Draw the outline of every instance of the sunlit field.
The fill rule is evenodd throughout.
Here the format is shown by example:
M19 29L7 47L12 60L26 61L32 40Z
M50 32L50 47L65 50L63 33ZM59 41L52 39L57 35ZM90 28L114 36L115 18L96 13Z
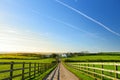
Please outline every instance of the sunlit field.
M40 78L40 75L41 75L42 78L41 79L46 76L50 71L50 70L46 73L45 74L45 70L42 70L46 67L43 65L45 62L45 64L48 63L46 64L50 63L51 64L54 60L55 62L55 59L46 57L45 59L45 55L43 58L43 55L37 54L1 54L0 57L0 63L3 63L1 62L5 63L9 62L8 63L10 62L10 64L0 64L0 71L6 70L10 70L11 66L11 62L16 63L16 62L20 62L22 64L15 64L13 65L13 69L19 69L23 67L23 62L27 63L27 64L24 65L25 68L28 68L28 69L25 69L24 73L25 72L29 72L29 68L29 64L28 63L29 63L33 63L30 65L34 67L35 66L34 64L35 62L37 67L36 68L37 70L39 65L41 67L39 68L43 71L41 72L42 74L37 74L36 76L39 75ZM10 72L5 72L7 73L1 73L0 75L0 79L6 78L10 76ZM22 70L18 70L13 72L13 76L17 75L22 74ZM22 77L17 77L12 80L20 80L21 78ZM23 75L25 76L29 76L29 74L25 74L27 75ZM31 70L34 70L34 68L31 68ZM34 72L31 72L31 74L34 74ZM33 78L37 78L38 77L33 77ZM40 63L40 65L37 64ZM41 64L42 62L43 64ZM52 68L51 69L52 71Z
M71 57L66 58L62 59L66 61L79 62L119 62L120 60L120 54L118 53L105 53L101 54L88 54L76 56L76 53L75 55Z
M120 79L120 74L114 72L118 71L119 73L120 67L120 55L119 53L115 54L117 53L105 53L103 54L87 54L79 56L75 55L71 57L65 58L62 59L66 62L66 68L67 68L77 76L80 78L84 79L83 80L87 79L92 80L95 78L99 78L100 79L102 78L102 80L110 80L112 79L109 79L113 77L113 79L116 78ZM102 77L101 77L101 75L104 75L108 77ZM97 74L92 74L95 73Z

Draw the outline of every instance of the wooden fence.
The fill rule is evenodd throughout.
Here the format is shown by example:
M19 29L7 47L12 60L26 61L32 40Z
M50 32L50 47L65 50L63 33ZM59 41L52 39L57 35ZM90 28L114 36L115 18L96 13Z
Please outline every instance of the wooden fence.
M66 65L68 65L68 66L77 70L78 70L84 74L86 74L86 75L91 77L95 79L96 80L120 80L120 63L94 63L96 62L90 63L91 62L87 63L81 63L83 62L75 63L67 62Z
M20 78L18 79L20 80L31 79L35 77L35 76L39 74L39 75L46 71L47 70L55 65L55 63L38 63L24 62L0 62L0 80L12 80L16 78ZM17 80L19 80L17 79L15 79Z

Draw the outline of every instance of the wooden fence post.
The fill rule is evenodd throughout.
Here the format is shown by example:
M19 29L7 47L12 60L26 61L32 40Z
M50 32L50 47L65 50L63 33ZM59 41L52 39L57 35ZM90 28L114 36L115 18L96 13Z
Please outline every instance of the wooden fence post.
M43 64L43 73L46 69L46 64Z
M45 64L46 67L46 71L48 68L48 64L46 62L46 66Z
M84 70L87 70L86 69L86 64L84 64ZM85 72L86 72L87 71L85 71Z
M12 80L13 72L13 68L14 62L11 62L10 67L10 80Z
M29 64L29 77L31 80L31 61Z
M0 80L12 80L18 78L20 78L22 80L28 79L31 80L31 78L34 78L40 74L40 71L42 73L49 69L50 67L51 69L51 65L52 67L56 64L53 65L54 64L44 63L40 63L26 62L0 62L0 67L2 65L6 65L6 63L9 67L9 69L5 70L6 69L1 69L0 71L0 75L3 74L9 73L8 76L7 78L7 76L3 78L4 77L0 77ZM20 64L21 67L15 67ZM20 72L21 73L16 73L16 72Z
M48 63L46 63L45 67L46 65L46 70L45 71L49 70L48 69Z
M82 70L83 69L82 66L81 68L82 64L80 64L80 68Z
M44 65L44 70L45 72L47 67L46 66L46 62Z
M34 63L34 78L36 75L36 63Z
M22 80L24 80L24 74L25 62L23 62L22 71Z
M113 65L115 66L115 79L119 78L118 77L118 73L116 73L117 70L118 72L118 65Z
M41 71L42 67L41 62L40 64L40 73L42 73L42 69Z
M103 76L102 75L104 74L102 69L101 71L101 80L103 80ZM103 69L104 68L102 63L101 68Z
M89 73L89 63L87 67L88 69L87 68L88 71L88 75Z
M40 73L42 73L42 63L40 63Z
M96 75L93 73L93 74L94 78ZM95 69L93 69L93 72L96 72L95 71ZM95 67L94 63L93 66L94 67Z
M79 71L80 69L80 63L79 65Z
M89 63L88 65L88 72L89 70Z
M39 66L39 62L38 64L38 75L40 71Z

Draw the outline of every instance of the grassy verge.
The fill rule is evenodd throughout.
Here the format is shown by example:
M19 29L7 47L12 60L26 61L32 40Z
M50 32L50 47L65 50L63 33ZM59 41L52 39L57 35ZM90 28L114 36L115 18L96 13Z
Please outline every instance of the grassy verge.
M39 80L37 79L42 80L50 73L50 72L54 70L56 66L53 67L49 69L38 77L37 77L33 80Z
M80 80L92 80L94 79L90 77L77 70L74 69L66 65L64 64L66 63L63 63L66 68L71 72L77 76Z
M108 65L106 64L106 65L100 65L99 63L98 64L94 64L94 63L93 64L89 64L89 67L88 67L88 64L79 64L74 62L73 64L72 63L70 65L74 65L74 68L76 68L76 69L80 69L82 73L94 78L95 77L95 78L100 79L103 78L103 80L112 80L109 77L117 78L120 79L120 75L119 74L117 74L117 77L116 77L116 74L115 71L116 71L116 68L118 72L120 70L120 66L115 66L115 65ZM106 70L112 70L113 72L106 71ZM100 75L102 73L102 75L105 75L104 77L101 77L101 75ZM91 72L95 72L96 73L96 75ZM105 69L105 70L100 70L100 69ZM105 76L109 76L109 77L105 77ZM93 64L95 65L93 66ZM85 69L86 71L84 71ZM96 68L96 69L93 69ZM79 71L79 70L76 70ZM111 63L113 63L111 62ZM81 66L81 68L80 67ZM93 68L93 67L95 67ZM87 71L89 71L87 72ZM108 64L109 64L109 63ZM69 67L69 66L68 67ZM72 69L72 68L71 68ZM74 70L75 70L75 69ZM79 74L79 73L78 73ZM86 80L86 79L85 79ZM88 80L88 79L87 80Z

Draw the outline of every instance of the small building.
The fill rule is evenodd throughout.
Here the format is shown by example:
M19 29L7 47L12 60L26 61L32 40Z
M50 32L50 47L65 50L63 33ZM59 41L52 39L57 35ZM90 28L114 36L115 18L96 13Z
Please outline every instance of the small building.
M63 53L61 56L65 58L67 57L67 54Z

